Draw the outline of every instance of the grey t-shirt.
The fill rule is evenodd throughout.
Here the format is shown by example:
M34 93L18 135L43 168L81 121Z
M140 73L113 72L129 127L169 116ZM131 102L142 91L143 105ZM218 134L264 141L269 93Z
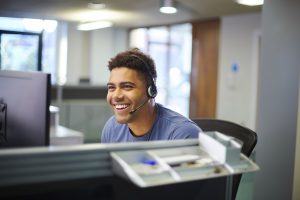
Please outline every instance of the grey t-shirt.
M197 138L200 131L202 131L194 122L178 113L162 106L162 105L156 103L157 109L157 116L155 121L152 127L148 133L144 135L139 137L132 135L129 128L127 124L121 124L117 122L113 115L106 123L102 131L101 138L101 143L113 143L130 142L141 141L164 140L186 139L189 138Z

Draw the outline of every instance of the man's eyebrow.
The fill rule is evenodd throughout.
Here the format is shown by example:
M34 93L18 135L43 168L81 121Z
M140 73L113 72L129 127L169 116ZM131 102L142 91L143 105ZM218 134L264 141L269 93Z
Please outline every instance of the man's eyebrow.
M126 85L124 84L137 85L134 83L129 81L125 81L118 84L121 85ZM109 82L105 85L109 86L114 85L116 85L116 84Z
M121 82L120 85L128 84L135 85L135 83L127 81L128 82Z

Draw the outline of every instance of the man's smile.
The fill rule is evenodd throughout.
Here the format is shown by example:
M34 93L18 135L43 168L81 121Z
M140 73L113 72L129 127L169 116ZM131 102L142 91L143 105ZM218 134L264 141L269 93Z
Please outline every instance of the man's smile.
M118 110L123 110L129 107L129 104L115 104L114 107Z

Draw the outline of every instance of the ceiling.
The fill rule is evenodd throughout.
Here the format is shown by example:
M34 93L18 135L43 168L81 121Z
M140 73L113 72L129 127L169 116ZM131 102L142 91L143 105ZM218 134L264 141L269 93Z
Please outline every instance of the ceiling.
M212 18L220 16L256 12L261 12L261 6L250 7L237 4L232 0L177 0L177 4L178 12L175 14L163 14L159 12L159 8L160 0L22 0L0 0L0 16L33 18L48 19L53 19L63 21L81 22L103 20L109 20L113 22L114 26L127 27L141 27L177 23ZM91 1L105 3L106 5L105 9L96 10L88 8L87 4Z

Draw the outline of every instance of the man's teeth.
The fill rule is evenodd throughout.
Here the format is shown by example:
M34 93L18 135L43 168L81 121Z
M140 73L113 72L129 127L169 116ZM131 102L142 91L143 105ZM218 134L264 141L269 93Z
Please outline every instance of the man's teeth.
M127 105L121 104L123 105L115 105L115 108L118 109L123 109L127 108Z

